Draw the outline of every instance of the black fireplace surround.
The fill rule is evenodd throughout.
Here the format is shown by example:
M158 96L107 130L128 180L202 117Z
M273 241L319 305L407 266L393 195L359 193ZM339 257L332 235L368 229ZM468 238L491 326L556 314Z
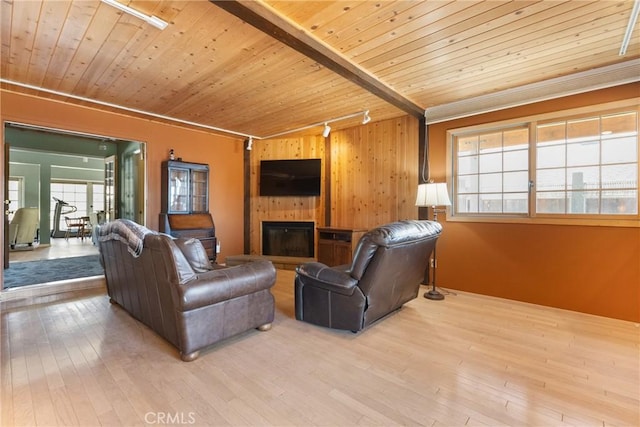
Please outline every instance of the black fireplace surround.
M297 257L314 257L314 222L294 221L287 222L281 221L262 221L262 255Z

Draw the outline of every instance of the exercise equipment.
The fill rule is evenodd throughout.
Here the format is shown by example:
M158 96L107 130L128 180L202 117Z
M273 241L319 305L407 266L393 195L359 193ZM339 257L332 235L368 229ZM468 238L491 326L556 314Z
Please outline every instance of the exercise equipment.
M77 207L55 197L52 198L56 203L54 214L53 229L51 232L51 238L61 238L68 237L66 230L61 230L60 225L61 221L65 215L72 213L77 211ZM66 208L68 210L62 210Z

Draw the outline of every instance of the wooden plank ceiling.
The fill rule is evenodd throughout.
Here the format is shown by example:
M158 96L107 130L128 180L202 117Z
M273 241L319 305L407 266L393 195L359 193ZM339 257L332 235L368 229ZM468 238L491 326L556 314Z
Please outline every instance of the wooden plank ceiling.
M237 2L243 6L288 26L297 34L294 44L304 39L345 64L352 73L351 78L304 54L238 18L214 2L175 0L120 0L125 4L170 23L163 31L97 0L41 1L4 0L1 4L1 68L2 88L88 105L95 99L103 109L114 110L115 106L258 137L263 137L369 109L374 121L408 114L400 102L422 109L640 58L640 39L637 27L625 57L617 55L634 3L629 0L613 1L560 0L526 1L418 1L390 0L368 1L285 1ZM363 119L359 116L331 124L335 128L351 126ZM360 78L381 89L377 91L361 84ZM402 101L393 103L388 95Z

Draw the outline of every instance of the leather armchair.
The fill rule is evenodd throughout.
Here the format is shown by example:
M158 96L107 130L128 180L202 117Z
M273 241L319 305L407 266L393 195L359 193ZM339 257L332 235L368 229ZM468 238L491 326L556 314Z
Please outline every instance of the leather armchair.
M424 278L431 254L442 229L439 223L432 221L405 220L388 224L369 231L360 239L356 247L352 263L344 266L330 267L318 262L305 263L297 267L295 279L295 313L297 319L314 324L331 328L349 330L357 332L399 308L407 302L417 297L420 285Z
M110 301L117 304L179 349L183 361L196 360L200 350L224 339L254 328L264 331L270 329L275 312L274 298L269 289L275 284L276 272L271 262L263 260L232 267L215 266L209 263L206 251L198 239L176 239L165 234L154 232L127 220L118 220L99 226L98 235L100 255L105 274Z

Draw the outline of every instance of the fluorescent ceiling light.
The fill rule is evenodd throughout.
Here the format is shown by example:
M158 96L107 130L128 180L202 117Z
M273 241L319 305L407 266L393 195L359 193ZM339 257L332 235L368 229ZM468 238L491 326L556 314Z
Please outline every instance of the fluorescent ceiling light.
M155 16L150 16L138 11L115 0L100 0L103 2L124 12L140 19L161 30L163 30L168 26L167 22Z
M633 7L623 39L619 53L619 56L623 56L625 55L633 33L636 22L640 13L640 0L635 0Z

